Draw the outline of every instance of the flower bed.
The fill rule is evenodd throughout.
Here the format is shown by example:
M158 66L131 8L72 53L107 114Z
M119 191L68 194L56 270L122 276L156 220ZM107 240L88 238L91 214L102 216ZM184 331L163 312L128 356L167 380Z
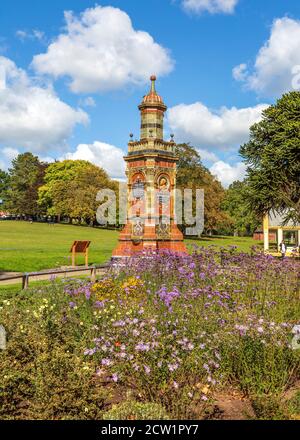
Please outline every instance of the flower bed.
M52 348L60 342L77 361L76 375L89 374L86 385L90 389L106 390L107 396L102 396L101 405L91 410L88 402L83 403L87 411L80 409L76 413L89 418L101 417L110 406L106 397L112 393L120 401L128 399L158 404L167 411L170 417L208 417L219 390L234 389L253 400L267 396L277 399L288 389L294 386L299 378L299 351L296 340L299 332L299 262L288 259L282 261L259 253L241 254L233 248L216 252L212 249L195 249L191 255L182 256L166 252L138 256L131 259L124 265L111 266L104 279L91 283L78 279L54 284L44 292L40 292L28 307L29 313L19 304L30 299L12 298L9 305L3 303L2 320L12 335L21 334L24 340L30 340L32 329L40 328L40 337L47 346L39 350L49 357ZM15 312L22 329L15 332L11 320ZM66 413L57 417L73 416L66 408ZM14 356L8 347L7 360Z

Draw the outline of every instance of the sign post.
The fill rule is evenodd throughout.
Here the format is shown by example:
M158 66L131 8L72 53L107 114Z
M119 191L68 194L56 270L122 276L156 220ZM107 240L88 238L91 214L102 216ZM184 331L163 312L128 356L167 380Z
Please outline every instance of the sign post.
M81 253L85 255L85 266L88 267L88 252L91 241L74 241L70 250L70 251L72 254L72 267L75 267L76 265L76 254Z

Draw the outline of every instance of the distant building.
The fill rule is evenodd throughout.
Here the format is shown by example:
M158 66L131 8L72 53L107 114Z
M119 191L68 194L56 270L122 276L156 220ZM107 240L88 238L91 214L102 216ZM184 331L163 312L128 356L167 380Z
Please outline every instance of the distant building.
M253 239L259 241L263 241L264 239L264 234L263 229L258 229L254 232L253 237ZM276 232L269 232L269 242L275 242L277 238Z
M274 241L270 239L270 234L275 235L276 239L277 251L279 251L280 242L284 241L286 245L288 254L297 249L299 253L300 241L300 224L294 224L290 220L287 224L283 225L284 219L284 214L280 214L277 212L272 211L267 215L264 216L263 223L263 230L264 250L267 251L270 249L270 241Z

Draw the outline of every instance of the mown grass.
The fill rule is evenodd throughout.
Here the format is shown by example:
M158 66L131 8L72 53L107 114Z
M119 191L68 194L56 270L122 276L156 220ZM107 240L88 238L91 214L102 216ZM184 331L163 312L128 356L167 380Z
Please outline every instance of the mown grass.
M32 223L20 221L0 221L0 271L30 272L45 269L58 267L66 265L70 265L70 249L71 245L74 240L91 240L89 258L89 262L99 264L104 262L110 259L112 251L117 244L118 236L117 231L86 227L60 224L51 225L40 223ZM186 239L186 243L189 249L192 249L194 243L200 246L216 246L216 248L233 245L238 247L240 251L248 252L253 245L261 244L250 237L221 237L204 237L198 240L192 239ZM84 263L83 256L79 256L77 261L79 265Z
M112 249L117 245L118 232L111 230L105 230L97 228L84 227L60 224L51 225L40 223L34 223L15 221L2 221L0 224L0 271L30 272L45 269L58 267L66 265L70 265L70 249L74 240L90 240L89 262L99 264L108 260L111 256ZM78 256L77 264L83 264L84 260L84 256Z
M222 236L205 236L198 239L193 238L185 240L186 244L190 250L194 244L198 246L205 247L213 246L217 249L223 247L236 246L238 249L238 251L245 252L249 252L254 245L259 248L263 248L263 242L255 240L251 237L244 237Z

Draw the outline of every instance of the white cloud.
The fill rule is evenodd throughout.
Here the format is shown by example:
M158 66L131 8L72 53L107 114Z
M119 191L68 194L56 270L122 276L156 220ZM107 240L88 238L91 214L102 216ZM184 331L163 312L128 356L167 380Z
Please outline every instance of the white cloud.
M233 165L228 164L223 161L219 160L210 167L210 171L213 175L217 177L224 187L228 187L230 184L236 180L242 180L245 175L246 167L243 162L238 162Z
M34 29L32 32L34 37L39 40L41 41L41 39L42 41L45 35L44 32L37 29Z
M197 151L199 154L202 160L211 161L209 162L214 162L218 161L218 158L214 152L206 150L207 149L202 149L198 148Z
M123 157L124 155L124 151L116 146L101 142L96 141L92 144L79 144L76 149L76 151L71 153L67 153L62 159L70 159L74 160L81 159L87 160L93 163L98 166L102 167L108 173L110 177L115 178L119 178L124 179L125 175L125 165Z
M278 96L287 91L289 91L293 88L294 68L300 65L300 21L286 17L277 19L273 23L269 39L259 51L256 58L255 64L252 70L244 64L235 68L233 72L235 79L245 82L246 86L250 89L256 91L258 94L266 96ZM236 74L241 66L245 66L243 69L243 75L240 76ZM246 71L247 67L250 72Z
M239 0L182 0L182 3L185 10L199 14L206 11L212 14L220 13L231 14L233 13L237 4Z
M22 41L25 41L26 39L33 40L35 39L41 41L44 39L45 35L45 33L44 32L37 29L33 29L32 31L20 30L16 31L16 37Z
M9 147L3 147L5 148L1 149L1 154L3 154L7 160L12 161L19 153L19 151L17 149Z
M265 103L253 107L243 108L239 109L235 107L230 108L222 107L216 111L212 111L199 101L191 105L181 104L173 107L168 110L168 122L177 139L182 142L190 142L199 148L206 148L210 146L215 148L231 150L248 140L250 126L257 122L261 119L262 110L268 107Z
M15 148L7 147L2 147L4 148L0 148L0 169L7 170L11 167L12 160L16 158L18 155L22 153L21 151ZM40 161L50 163L54 162L54 161L53 157L47 156L42 156L38 155Z
M149 33L135 30L129 16L118 8L96 6L95 8L87 9L78 17L74 16L72 12L65 12L66 32L61 34L50 44L46 53L35 56L32 64L38 73L51 75L55 78L66 76L70 78L70 87L72 91L77 93L84 92L84 93L110 90L122 88L127 84L137 84L144 83L152 73L159 75L165 75L173 69L173 62L169 55L167 50L155 42Z
M3 72L0 90L0 144L4 144L8 146L29 148L33 151L41 151L51 147L58 148L65 144L66 140L71 134L73 129L76 124L86 124L88 121L88 115L80 109L76 110L65 103L58 98L51 86L41 86L28 76L24 70L17 68L14 62L5 57L0 56L0 73Z
M16 30L16 37L23 41L28 37L28 33L26 31L22 30L18 30L17 32Z
M17 149L8 147L3 147L5 148L0 148L0 169L5 170L6 170L10 167L11 163L11 162L19 153L19 151Z
M236 81L244 81L247 77L248 74L247 69L247 65L244 63L233 68L232 72L233 76Z
M96 103L94 99L94 98L90 96L80 100L80 105L87 107L96 107Z

